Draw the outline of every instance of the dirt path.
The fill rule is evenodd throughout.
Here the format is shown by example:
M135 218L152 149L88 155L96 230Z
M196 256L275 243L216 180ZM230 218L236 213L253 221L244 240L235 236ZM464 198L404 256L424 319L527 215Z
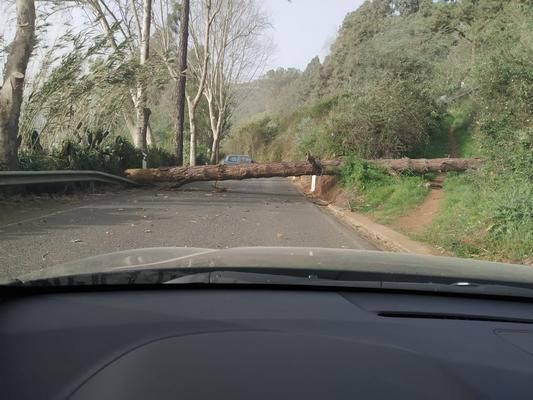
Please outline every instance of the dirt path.
M446 174L439 174L430 184L430 189L423 203L406 214L399 217L391 224L393 228L401 232L407 233L418 234L424 232L431 224L434 218L438 212L443 198L442 184ZM348 202L344 193L341 188L337 185L337 178L329 176L322 176L317 181L316 189L314 193L310 193L311 177L301 177L294 181L297 187L309 197L313 202L317 201L319 205L333 204L340 207L347 207Z
M405 215L402 216L395 221L394 220L393 226L398 229L405 232L417 234L424 232L431 224L439 209L443 198L443 192L441 187L432 187L423 203ZM431 183L437 186L441 186L444 179L444 175L439 175Z

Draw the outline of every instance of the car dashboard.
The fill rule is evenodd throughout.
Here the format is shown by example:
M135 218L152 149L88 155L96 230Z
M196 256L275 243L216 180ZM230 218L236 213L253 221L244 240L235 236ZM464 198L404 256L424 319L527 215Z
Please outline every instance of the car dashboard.
M164 289L42 292L3 296L0 306L0 380L3 399L214 399L381 399L385 398L426 399L531 399L533 391L533 303L505 299L390 292L321 290L236 288L186 289L168 287Z

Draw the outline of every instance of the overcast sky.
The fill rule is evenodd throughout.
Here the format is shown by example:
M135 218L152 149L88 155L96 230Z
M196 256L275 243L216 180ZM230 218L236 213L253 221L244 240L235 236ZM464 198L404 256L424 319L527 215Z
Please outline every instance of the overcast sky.
M269 66L270 68L283 67L294 67L303 69L312 58L317 55L322 58L328 54L329 48L337 33L346 14L360 6L363 0L291 0L262 0L263 5L270 15L273 25L274 42L276 47Z
M330 45L334 40L346 14L360 6L364 0L258 0L263 6L270 17L273 27L272 31L275 48L269 63L265 69L281 67L293 67L304 69L310 60L317 55L323 60L324 56L328 54ZM0 0L0 25L4 25L7 11L14 11L13 7L6 7L5 0ZM0 26L0 35L4 33L8 37L10 32L6 26ZM50 38L54 37L51 31L54 31L53 26L49 31Z

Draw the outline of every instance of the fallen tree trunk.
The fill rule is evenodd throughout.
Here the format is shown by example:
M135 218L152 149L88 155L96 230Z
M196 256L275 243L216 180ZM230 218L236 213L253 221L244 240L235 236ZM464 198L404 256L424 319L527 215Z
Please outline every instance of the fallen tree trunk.
M341 164L341 160L326 160L314 165L306 161L244 164L234 165L213 165L186 167L170 167L154 169L131 169L124 171L127 177L141 183L162 182L174 182L177 184L183 184L195 181L241 180L243 179L298 176L309 175L333 175L339 173L339 168Z
M144 183L171 182L180 185L196 181L209 181L238 180L254 178L264 178L315 175L339 175L342 163L341 159L320 161L312 158L308 161L243 164L230 166L224 165L215 165L184 167L169 167L153 169L129 169L124 172L127 177L138 182ZM446 158L442 159L384 159L367 161L390 171L405 172L405 171L424 172L461 171L478 168L481 163L480 159L455 159Z
M403 158L401 159L380 159L368 161L368 162L381 167L390 171L399 172L405 172L410 171L419 173L432 172L465 171L469 169L476 169L480 167L482 163L482 160L477 158L447 158L425 159L415 159Z

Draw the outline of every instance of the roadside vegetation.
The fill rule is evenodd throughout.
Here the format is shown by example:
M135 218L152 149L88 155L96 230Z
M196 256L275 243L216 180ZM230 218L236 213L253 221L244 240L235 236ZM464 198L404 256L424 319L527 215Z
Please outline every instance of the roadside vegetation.
M1 73L0 104L0 169L91 169L119 173L128 168L141 167L144 152L149 166L217 163L227 151L246 154L259 161L297 160L309 153L321 159L342 157L347 160L340 178L353 209L367 213L388 224L422 204L429 191L424 184L434 177L402 174L393 177L361 160L380 158L483 157L482 169L460 175L449 174L444 183L442 204L429 229L417 236L459 255L521 261L533 258L533 2L527 0L368 0L346 17L326 59L313 58L304 70L279 68L257 76L270 52L270 24L259 2L252 0L82 0L74 2L42 2L19 0L2 7L17 16L10 19L20 39L0 48ZM46 27L69 19L72 12L79 14L83 21L75 28L66 24L54 44L47 42Z
M17 0L0 4L0 12L6 21L6 29L0 32L0 104L0 170L65 168L105 170L111 172L122 172L123 168L140 166L142 153L148 154L148 165L155 166L216 163L221 159L220 144L229 132L237 85L253 80L270 53L269 22L261 3L254 0L104 0L56 1Z
M469 173L462 175L453 175L448 177L444 185L444 200L440 211L433 224L428 231L422 238L434 244L442 246L461 256L468 257L479 257L495 259L508 259L518 261L524 260L533 254L533 211L532 203L533 195L531 186L520 180L516 180L511 177L485 175L486 180L481 183L479 173ZM509 182L505 178L514 179Z
M42 170L94 170L116 174L120 174L127 168L141 168L143 160L143 151L134 147L129 141L120 136L110 139L98 135L99 139L95 139L89 143L79 143L72 141L64 141L60 147L45 151L37 148L19 151L19 166L21 170L37 171ZM146 167L158 167L175 165L175 156L167 150L156 147L151 147L146 152Z
M235 125L226 144L227 149L248 153L261 160L302 158L307 151L321 158L346 157L351 160L344 168L341 181L348 194L352 209L368 213L383 222L390 222L421 204L429 191L423 186L432 176L392 176L356 160L386 157L482 157L485 161L481 170L464 174L449 174L444 183L442 205L431 226L416 238L436 244L457 255L530 262L533 255L533 65L533 3L524 0L486 1L373 0L365 2L359 9L347 15L328 56L321 64L318 58L313 59L305 70L281 69L269 72L253 84L254 99L237 109Z
M424 185L424 178L420 176L404 175L392 176L386 172L361 160L351 158L344 161L341 174L340 181L348 196L348 201L352 210L371 214L379 221L385 223L391 222L393 218L401 215L415 206L421 204L424 200L428 190Z

